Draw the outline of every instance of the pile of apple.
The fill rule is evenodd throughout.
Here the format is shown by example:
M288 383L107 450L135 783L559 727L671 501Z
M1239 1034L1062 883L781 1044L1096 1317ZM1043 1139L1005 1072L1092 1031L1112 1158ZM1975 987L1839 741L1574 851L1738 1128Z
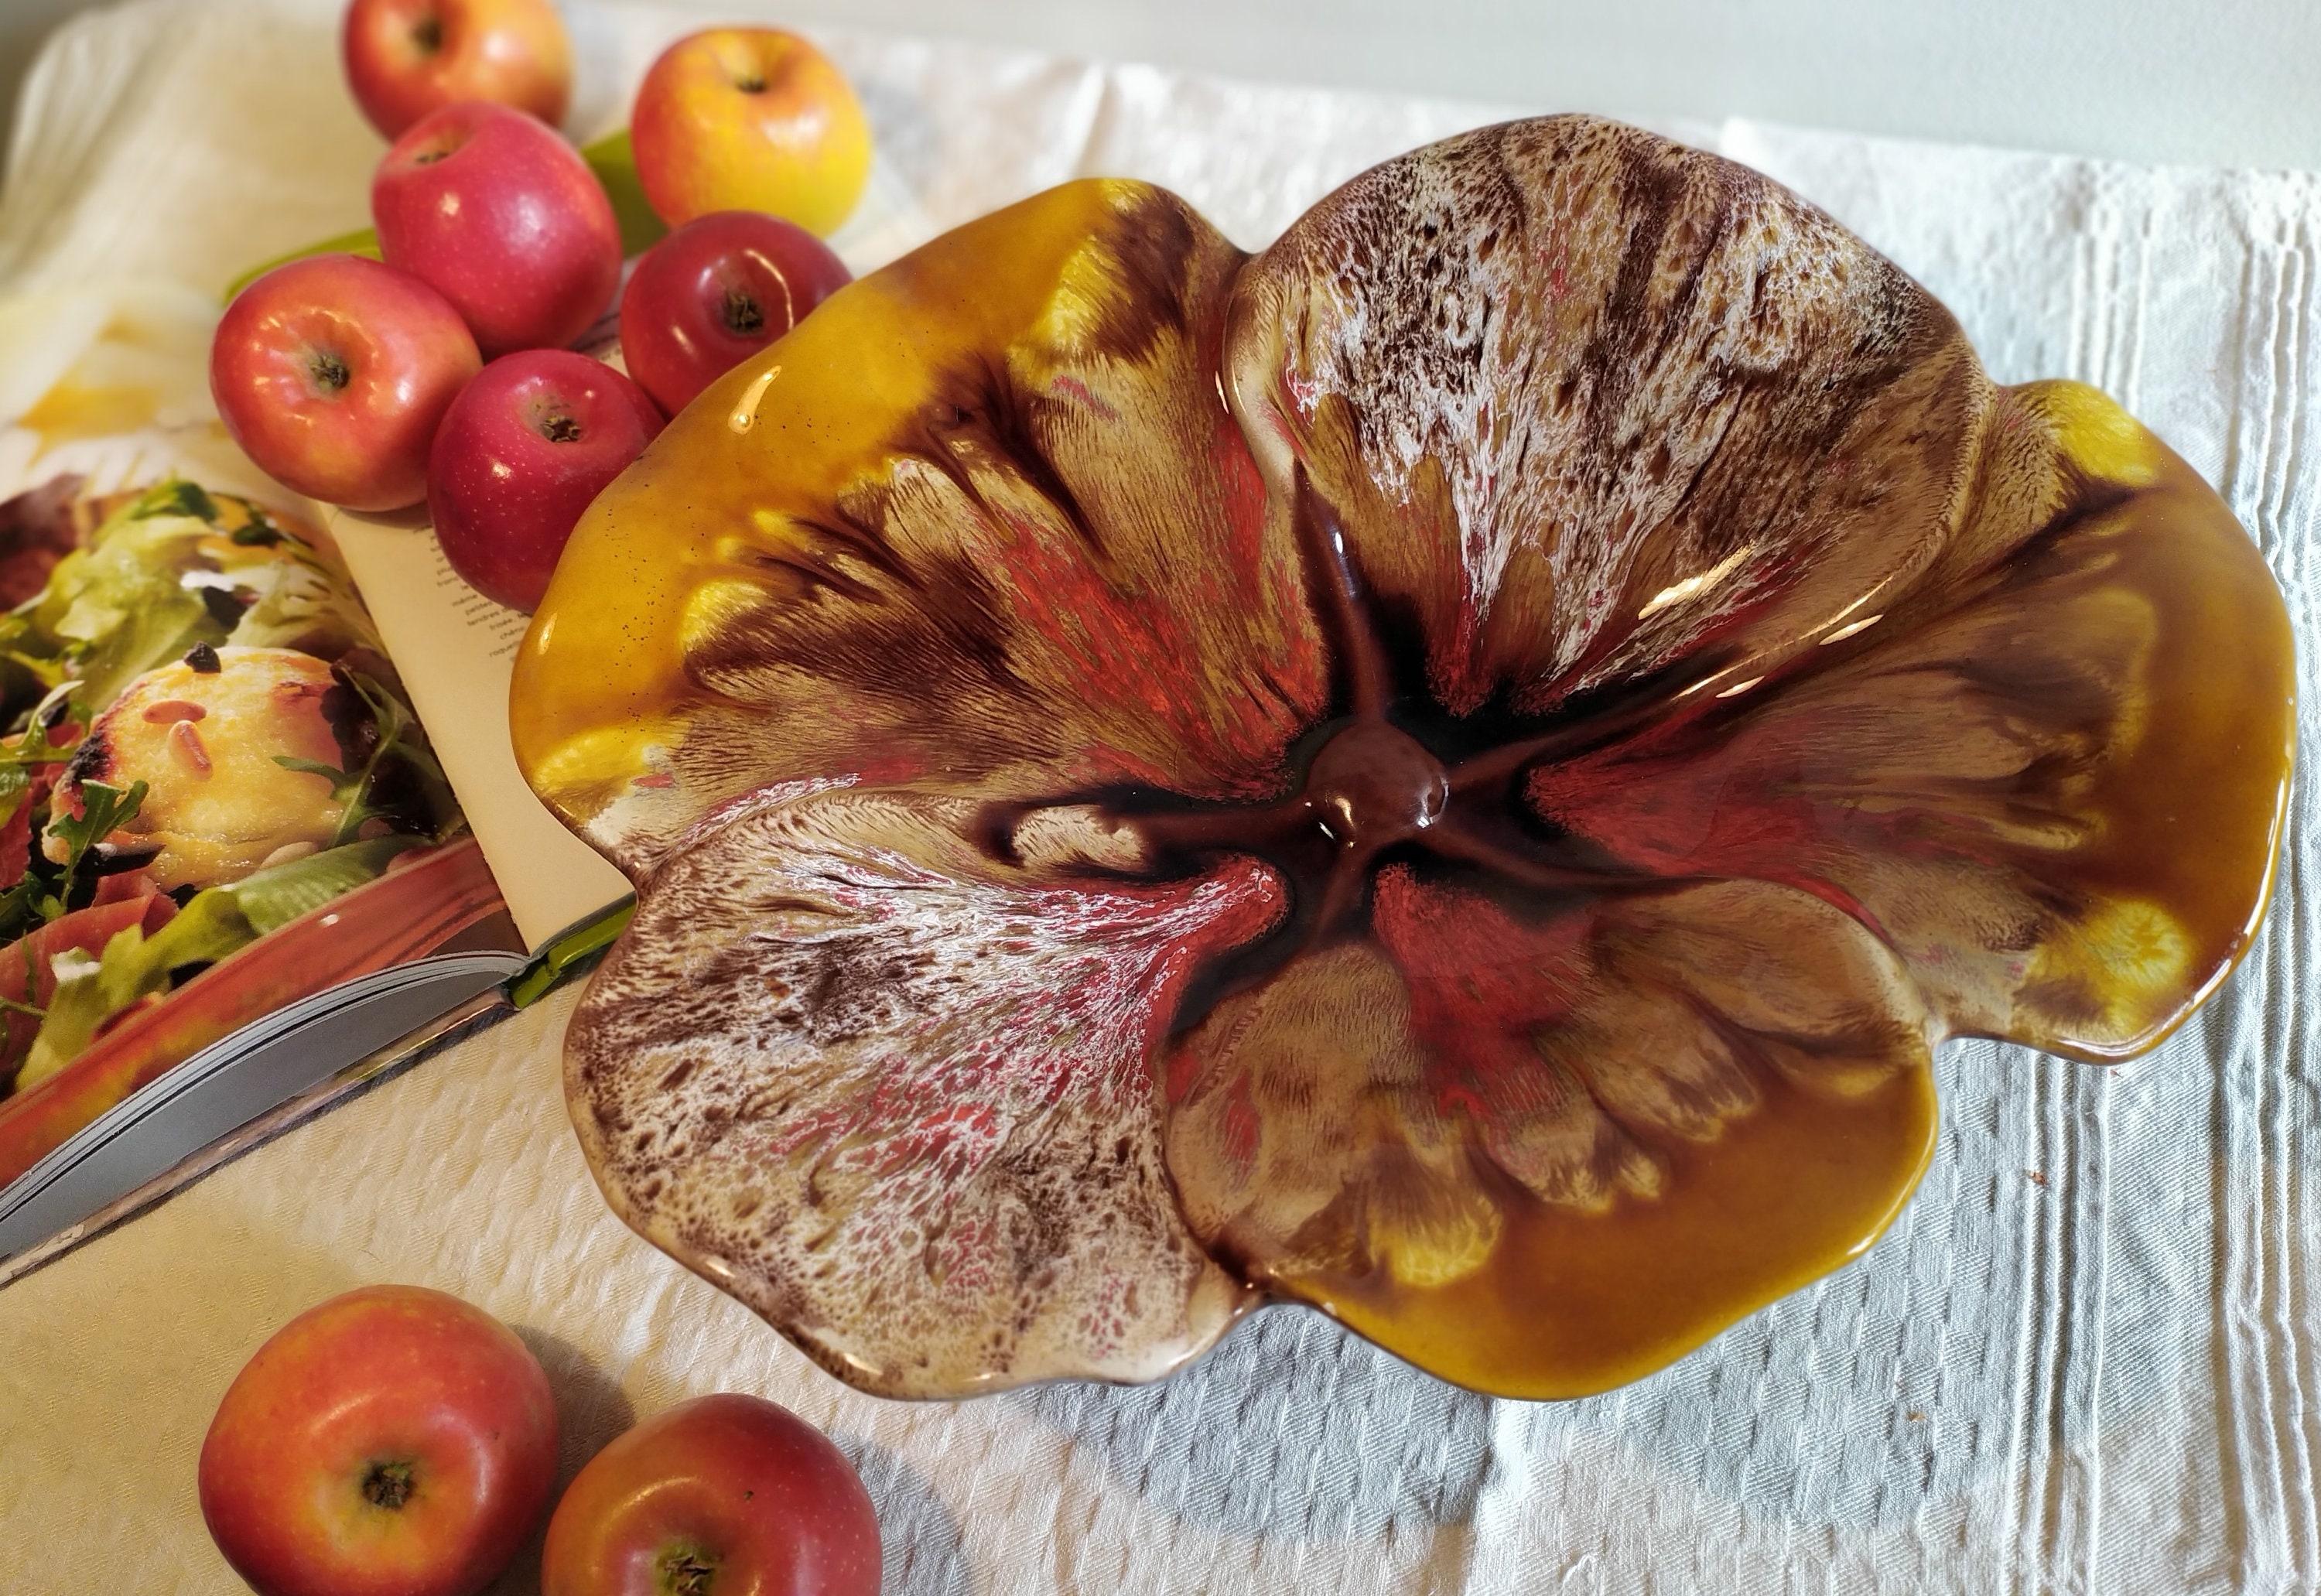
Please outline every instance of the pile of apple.
M548 1377L522 1338L484 1311L439 1290L392 1284L355 1290L301 1314L260 1347L224 1394L197 1464L200 1509L220 1551L261 1596L472 1596L510 1563L546 1507L558 1465L558 1422ZM756 1397L724 1392L678 1404L611 1441L572 1480L550 1518L540 1581L546 1596L877 1596L882 1565L876 1511L857 1473L831 1440L786 1409Z
M351 0L343 33L348 79L360 106L392 145L376 172L370 198L380 260L346 252L307 255L258 277L229 305L212 345L211 387L226 428L260 469L296 492L353 510L387 512L425 500L447 560L472 586L503 605L535 608L570 530L589 503L703 388L780 335L850 277L819 237L843 221L867 181L870 138L857 99L838 69L804 40L778 30L720 28L679 40L651 66L634 101L630 133L640 187L669 233L644 253L622 290L623 255L614 209L594 169L551 124L565 112L571 74L569 43L550 0ZM623 371L570 347L613 308L616 290Z

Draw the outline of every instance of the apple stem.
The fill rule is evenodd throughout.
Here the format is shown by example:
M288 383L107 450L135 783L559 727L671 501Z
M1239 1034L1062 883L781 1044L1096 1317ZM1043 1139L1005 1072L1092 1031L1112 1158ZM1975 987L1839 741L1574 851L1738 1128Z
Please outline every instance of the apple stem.
M696 1551L688 1549L674 1553L662 1559L659 1568L664 1578L664 1589L672 1596L711 1596L716 1561Z
M442 24L440 16L430 14L418 22L413 28L412 36L414 42L423 54L432 55L441 50L442 42Z
M736 88L746 94L755 95L766 92L768 85L762 77L753 75L737 79L735 85Z
M765 329L766 318L763 309L755 296L742 289L728 287L724 292L723 318L728 330L738 336L752 336Z
M365 1499L373 1505L392 1510L400 1509L409 1500L414 1491L412 1465L408 1462L374 1463L364 1476L360 1489Z

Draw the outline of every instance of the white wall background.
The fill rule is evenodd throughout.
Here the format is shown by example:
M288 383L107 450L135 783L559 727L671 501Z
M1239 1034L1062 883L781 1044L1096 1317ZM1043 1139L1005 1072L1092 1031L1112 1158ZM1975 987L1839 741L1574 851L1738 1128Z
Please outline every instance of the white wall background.
M1552 109L1701 116L1739 114L1798 123L2152 160L2271 167L2321 168L2321 0L794 0L796 18L955 36L1257 78L1406 90ZM0 0L0 117L12 109L17 78L46 30L89 0Z
M1739 114L1800 123L2153 160L2278 167L2321 167L2321 5L2315 0L985 0L978 5L917 0L796 0L799 16L929 31L1254 77L1402 89L1561 109L1709 116Z

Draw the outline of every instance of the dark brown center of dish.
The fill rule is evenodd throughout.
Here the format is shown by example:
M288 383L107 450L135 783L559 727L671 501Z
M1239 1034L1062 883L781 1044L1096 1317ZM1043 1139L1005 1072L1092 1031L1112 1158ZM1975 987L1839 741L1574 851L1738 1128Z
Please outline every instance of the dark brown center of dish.
M1324 834L1348 848L1373 848L1405 841L1434 824L1443 815L1451 792L1443 765L1414 737L1382 719L1362 718L1339 731L1321 749L1309 770L1305 797Z
M1641 872L1541 821L1519 800L1524 774L1542 762L1588 751L1634 727L1643 702L1580 706L1552 717L1451 718L1434 706L1412 661L1397 661L1388 643L1388 621L1364 584L1336 515L1299 474L1294 513L1309 586L1335 665L1336 715L1308 734L1303 775L1289 797L1260 805L1204 802L1144 790L1100 795L1100 807L1142 837L1155 869L1168 874L1228 853L1260 856L1281 872L1292 889L1293 908L1282 929L1211 971L1178 1021L1190 1024L1218 995L1263 980L1302 950L1367 934L1371 882L1389 864L1475 879L1503 898L1538 901L1588 893L1668 890L1691 880ZM1003 853L1013 824L1033 805L988 816Z

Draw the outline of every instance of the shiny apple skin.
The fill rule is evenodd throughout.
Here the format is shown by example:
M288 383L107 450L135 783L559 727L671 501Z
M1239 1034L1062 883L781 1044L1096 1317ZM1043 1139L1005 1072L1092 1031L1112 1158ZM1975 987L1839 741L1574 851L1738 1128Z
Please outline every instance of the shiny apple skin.
M569 36L551 0L350 0L341 31L342 59L350 92L368 120L390 141L427 114L459 100L485 100L523 110L551 124L561 122L569 101L573 59Z
M751 208L787 217L817 235L829 235L853 209L868 180L871 151L869 126L851 87L834 64L804 39L780 30L729 28L701 32L672 44L649 68L632 107L631 135L640 180L655 212L672 228L714 211Z
M500 604L528 612L537 606L574 524L596 496L635 458L660 431L663 418L648 396L631 379L602 362L568 351L534 350L492 361L456 400L434 438L427 497L438 540L451 567L474 588Z
M880 1582L880 1548L876 1511L854 1469L829 1438L787 1409L757 1397L727 1392L693 1400L652 1417L611 1442L573 1479L552 1516L543 1553L541 1596L668 1596L667 1560L688 1555L712 1565L698 1596L877 1596Z
M462 318L441 296L414 277L359 256L328 253L291 261L254 280L227 308L214 336L209 367L213 397L230 435L260 469L296 492L350 509L372 511L399 508L424 497L431 440L454 397L482 367L477 345Z
M622 256L617 222L604 189L578 150L538 118L503 106L469 100L443 107L414 124L390 149L373 178L372 211L384 260L436 287L465 318L487 360L514 350L561 347L578 336L609 306L619 278Z
M777 339L851 277L846 267L827 246L796 223L757 211L724 211L700 216L677 229L642 257L623 292L618 324L623 360L631 375L672 416L715 379Z
M198 1466L198 1501L212 1537L232 1567L262 1596L465 1596L485 1585L519 1549L554 1484L558 1428L551 1388L541 1366L519 1337L490 1316L451 1295L421 1287L385 1285L352 1290L299 1315L260 1347L228 1389L204 1442ZM409 1496L395 1508L366 1497L365 1482L383 1464L409 1464Z

